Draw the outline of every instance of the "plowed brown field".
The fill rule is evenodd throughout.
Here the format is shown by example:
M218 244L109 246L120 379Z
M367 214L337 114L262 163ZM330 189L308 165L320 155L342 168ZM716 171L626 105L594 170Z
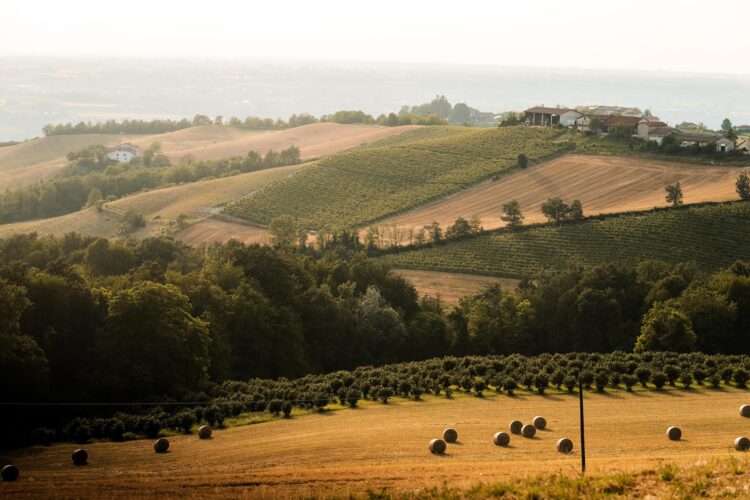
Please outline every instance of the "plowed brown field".
M474 215L480 216L484 229L492 229L505 225L500 218L503 204L513 199L518 200L526 222L541 222L545 220L540 210L541 205L547 198L557 196L568 202L579 198L587 215L649 209L666 205L664 186L679 180L682 187L685 203L738 199L734 185L739 169L732 167L714 167L627 157L568 155L475 187L401 215L385 219L382 224L418 229L436 220L444 229L460 216L467 219Z
M578 397L564 394L532 395L475 397L459 396L454 400L432 397L426 402L398 402L386 405L368 403L366 407L297 417L215 432L212 441L200 441L195 435L171 437L170 453L155 455L151 441L88 444L90 466L73 467L70 455L77 445L65 444L0 453L0 462L19 465L22 478L15 484L0 484L0 496L75 498L104 496L118 498L167 497L260 497L275 498L357 493L385 488L395 492L412 491L429 486L447 485L460 487L541 473L559 473L574 476L579 472ZM739 416L739 406L750 399L747 390L672 389L658 392L616 392L586 395L586 441L589 472L638 471L666 462L681 464L741 454L730 449L735 436L750 434L750 421ZM545 415L549 427L530 440L512 434L509 448L495 447L490 440L494 432L506 429L511 418L528 422L536 415ZM429 454L426 443L449 426L457 428L459 439L442 457ZM576 443L573 454L564 457L555 451L555 441L568 436ZM680 425L684 438L676 443L666 439L666 427Z

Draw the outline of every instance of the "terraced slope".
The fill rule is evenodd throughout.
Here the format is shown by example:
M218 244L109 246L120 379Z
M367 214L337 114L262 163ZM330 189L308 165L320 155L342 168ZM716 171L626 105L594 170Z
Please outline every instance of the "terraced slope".
M322 160L315 167L306 169L294 176L271 185L227 207L226 213L258 225L267 225L272 218L282 215L291 215L309 229L362 226L391 215L397 214L469 187L485 179L504 173L516 165L518 154L524 153L532 160L542 160L559 154L571 148L565 133L550 129L517 127L500 129L459 129L447 137L413 140L412 134L427 134L422 131L412 132L386 145L371 146L341 153Z
M642 260L652 258L672 262L695 261L706 270L715 270L738 259L750 259L750 203L737 202L634 214L627 214L560 226L550 225L531 226L514 231L504 229L472 239L386 256L385 260L397 267L515 277L537 277L547 270L562 270L577 266L590 266L609 263L633 265Z

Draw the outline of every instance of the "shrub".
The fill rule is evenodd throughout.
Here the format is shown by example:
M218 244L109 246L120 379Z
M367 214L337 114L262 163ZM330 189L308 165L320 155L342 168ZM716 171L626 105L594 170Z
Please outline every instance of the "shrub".
M655 372L651 378L652 382L657 389L662 389L666 383L668 379L667 375L663 372Z
M745 388L749 377L748 373L744 368L739 368L734 371L733 378L737 387L740 388Z

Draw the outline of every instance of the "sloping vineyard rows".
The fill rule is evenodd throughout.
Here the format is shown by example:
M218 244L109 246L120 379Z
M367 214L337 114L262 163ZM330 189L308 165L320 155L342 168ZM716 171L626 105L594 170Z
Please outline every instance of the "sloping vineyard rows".
M580 266L585 267L609 263L616 263L632 266L645 259L658 259L673 263L694 261L707 271L714 271L737 260L750 258L750 203L737 202L711 206L691 207L675 210L664 210L636 215L624 215L560 226L544 225L512 231L506 229L472 239L385 256L385 260L394 266L407 268L485 274L513 277L537 277L549 270L565 270Z
M471 130L444 137L409 142L404 137L401 144L363 148L338 154L322 160L316 165L258 191L232 204L225 210L228 214L265 226L272 218L282 215L291 215L306 229L339 228L365 225L387 216L402 212L460 190L515 166L520 153L526 154L532 161L557 155L571 147L564 133L555 130L517 127L504 129ZM404 134L424 134L423 129Z

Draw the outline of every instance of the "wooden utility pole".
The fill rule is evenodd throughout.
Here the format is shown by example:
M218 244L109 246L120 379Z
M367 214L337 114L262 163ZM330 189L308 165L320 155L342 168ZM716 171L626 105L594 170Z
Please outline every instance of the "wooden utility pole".
M582 475L586 470L586 461L585 442L584 419L583 387L582 383L579 379L579 394L580 416L580 433L581 455L581 459Z

